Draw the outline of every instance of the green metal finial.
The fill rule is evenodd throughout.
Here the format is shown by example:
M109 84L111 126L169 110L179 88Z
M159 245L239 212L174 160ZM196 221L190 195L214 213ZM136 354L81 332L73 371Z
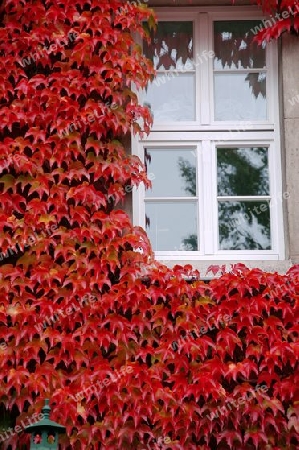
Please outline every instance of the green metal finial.
M49 405L49 399L45 399L45 404L43 408L42 407L42 412L44 415L44 419L49 419L50 414L51 410L51 409Z

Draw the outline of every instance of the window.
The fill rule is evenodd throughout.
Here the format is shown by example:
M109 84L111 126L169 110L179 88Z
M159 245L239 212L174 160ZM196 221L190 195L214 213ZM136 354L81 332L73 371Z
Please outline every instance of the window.
M282 215L282 198L278 113L277 53L275 43L259 46L254 41L254 31L260 20L252 15L249 8L234 10L227 14L216 9L209 11L199 8L158 15L159 22L156 32L151 34L151 44L144 43L143 51L154 63L157 73L155 80L140 95L142 102L150 107L154 118L154 126L149 136L145 140L133 139L133 150L144 162L153 185L151 189L138 188L133 197L134 222L146 229L158 259L204 260L221 259L235 260L248 259L284 259Z

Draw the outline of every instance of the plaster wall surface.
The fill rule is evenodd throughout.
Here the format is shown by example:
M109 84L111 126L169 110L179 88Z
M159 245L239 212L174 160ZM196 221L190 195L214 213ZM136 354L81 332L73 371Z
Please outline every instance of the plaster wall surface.
M288 239L289 243L289 254L290 258L293 263L299 263L299 75L299 60L298 56L299 52L299 37L290 35L284 34L282 38L281 70L282 82L282 91L283 105L282 130L284 141L285 165L285 177L286 189L290 195L287 204Z

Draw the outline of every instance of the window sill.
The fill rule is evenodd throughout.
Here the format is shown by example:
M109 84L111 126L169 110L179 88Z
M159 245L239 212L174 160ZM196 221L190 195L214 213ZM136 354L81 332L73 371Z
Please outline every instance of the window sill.
M164 260L159 259L159 261L169 267L177 265L183 266L189 264L195 269L199 271L201 275L201 279L205 280L216 278L221 275L221 270L215 274L207 271L210 266L224 266L226 272L230 272L232 264L240 263L244 265L249 268L257 268L266 272L277 272L284 275L287 271L293 264L291 260L278 260L274 261L266 260L254 260L248 261L241 260L237 261L219 260L212 260L208 261L198 260L174 260L170 261Z

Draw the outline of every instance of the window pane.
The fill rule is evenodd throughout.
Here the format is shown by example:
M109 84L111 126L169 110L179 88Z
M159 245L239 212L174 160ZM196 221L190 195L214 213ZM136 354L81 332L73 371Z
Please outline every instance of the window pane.
M196 196L197 192L196 185L196 154L194 150L184 149L145 149L145 163L147 168L147 172L152 182L152 189L146 190L146 197L183 197Z
M227 73L214 74L215 116L215 120L263 120L267 118L266 93L266 77L265 73L231 74Z
M150 106L153 114L155 123L163 122L182 121L190 121L195 120L195 75L192 73L186 74L175 72L165 74L158 74L154 81L148 85L147 92L145 92L143 100Z
M168 70L172 68L180 68L185 66L186 64L191 66L190 62L193 60L193 22L162 22L164 21L158 23L156 30L151 32L151 43L144 42L144 53L148 58L152 60L156 69L163 69Z
M270 222L270 210L268 201L232 202L225 201L218 204L219 224L219 250L271 250Z
M197 203L194 201L172 201L165 201L161 202L146 202L146 229L154 250L169 251L195 251L198 249L197 238Z
M268 149L260 147L258 148L217 148L217 170L218 196L246 196L269 195L270 191L269 184L268 153Z
M266 56L265 47L259 45L253 41L257 30L262 26L263 27L261 21L254 20L256 21L220 21L214 22L214 50L215 54L214 65L214 69L231 69L264 68L266 64Z

